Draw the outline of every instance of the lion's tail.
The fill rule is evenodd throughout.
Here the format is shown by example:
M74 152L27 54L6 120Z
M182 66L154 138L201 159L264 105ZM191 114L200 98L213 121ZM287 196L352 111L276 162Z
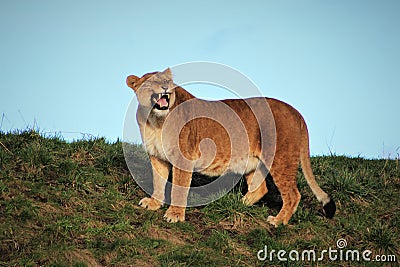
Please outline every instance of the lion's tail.
M312 171L310 159L309 144L309 139L307 127L303 120L302 127L302 131L300 156L301 166L307 182L315 196L316 196L319 202L322 202L324 211L327 218L331 218L334 216L336 209L335 203L332 198L330 198L328 194L323 191L317 183L314 176Z

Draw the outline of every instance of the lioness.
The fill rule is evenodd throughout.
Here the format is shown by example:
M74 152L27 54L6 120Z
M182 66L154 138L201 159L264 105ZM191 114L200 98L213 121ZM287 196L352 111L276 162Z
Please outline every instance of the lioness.
M151 197L142 199L138 205L151 210L157 210L162 206L165 199L165 189L169 174L172 169L171 204L164 216L167 221L172 222L184 221L189 188L194 171L210 176L217 176L230 172L241 173L245 175L248 186L248 191L242 200L246 205L252 205L261 199L268 191L265 180L265 170L269 171L282 197L283 205L276 217L270 215L267 220L273 225L286 224L297 209L301 196L297 187L296 177L299 161L308 184L316 197L323 205L324 212L328 218L333 218L336 208L335 203L319 186L315 180L311 167L309 152L309 138L306 124L299 112L289 105L275 99L261 97L257 98L215 101L207 101L196 98L181 87L174 84L170 68L162 72L147 73L140 78L133 75L127 77L126 84L135 91L139 102L137 117L143 143L151 161L153 176L153 192ZM262 101L269 110L270 116L256 116L254 110L262 106ZM215 119L202 115L204 111L224 118ZM232 150L237 147L236 152Z

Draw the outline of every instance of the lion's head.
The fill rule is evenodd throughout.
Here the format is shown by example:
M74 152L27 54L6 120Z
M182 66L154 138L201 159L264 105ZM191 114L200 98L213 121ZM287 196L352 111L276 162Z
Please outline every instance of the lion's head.
M174 105L175 101L175 90L176 86L173 82L171 70L168 67L165 71L161 72L157 72L149 73L144 75L140 78L134 75L128 76L126 81L128 86L132 88L135 92L137 96L140 106L147 109L151 112L155 114L156 116L163 117L167 115L170 109L170 107Z

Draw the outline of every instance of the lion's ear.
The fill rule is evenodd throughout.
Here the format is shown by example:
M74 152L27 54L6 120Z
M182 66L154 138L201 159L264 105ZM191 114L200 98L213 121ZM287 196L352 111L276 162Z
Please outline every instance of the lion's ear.
M140 78L134 75L131 75L127 77L126 82L128 86L129 87L131 87L136 93L137 88L137 84L136 84L137 82Z
M170 79L174 78L171 76L173 76L170 68L168 67L167 69L163 71L163 75L164 74L170 78Z

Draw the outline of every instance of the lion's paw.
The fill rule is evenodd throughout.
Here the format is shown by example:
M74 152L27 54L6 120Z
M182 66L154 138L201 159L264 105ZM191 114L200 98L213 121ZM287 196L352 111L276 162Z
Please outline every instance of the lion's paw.
M169 207L166 212L164 216L164 217L167 222L174 223L181 221L185 221L185 208L177 207Z
M149 210L157 210L162 206L162 202L159 201L153 198L151 198L145 197L147 198L143 198L139 203L140 206Z
M268 216L267 221L268 222L276 227L278 227L282 222L282 220L281 220L276 217L272 216Z
M256 192L247 192L245 196L243 197L242 198L242 203L248 206L250 206L257 202L260 198Z

